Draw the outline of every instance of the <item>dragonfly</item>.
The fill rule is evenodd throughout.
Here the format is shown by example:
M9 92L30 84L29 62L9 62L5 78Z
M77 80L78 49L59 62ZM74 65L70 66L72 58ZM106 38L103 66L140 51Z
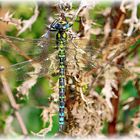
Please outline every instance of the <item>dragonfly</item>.
M100 55L102 50L94 47L89 43L88 44L86 40L79 38L71 33L71 29L73 25L73 24L68 21L62 15L62 18L55 19L50 25L48 31L44 34L38 39L24 39L11 36L0 35L1 43L1 47L0 52L2 55L6 55L7 57L13 54L13 55L18 54L19 54L16 61L18 60L22 61L16 63L9 66L3 66L2 62L1 60L0 69L1 73L4 72L15 71L13 72L19 73L18 77L18 81L27 79L30 76L44 77L47 73L57 73L59 76L58 80L59 82L59 131L63 131L65 127L65 107L66 81L67 69L76 70L76 65L78 68L78 70L85 70L90 67L91 67L91 69L97 65L99 64L98 63L96 64L95 56ZM82 45L79 43L83 42L86 44ZM34 72L32 72L34 68L35 69ZM72 65L74 67L69 67ZM54 31L55 33L55 38L54 35ZM12 60L10 61L14 61L16 60ZM87 47L82 47L85 46ZM38 64L40 65L35 65Z
M72 23L68 22L65 18L59 19L61 18L54 20L51 24L48 31L43 35L42 35L40 39L24 39L11 36L8 36L0 35L1 43L1 47L0 51L1 55L4 55L8 57L8 56L13 55L19 54L19 56L17 55L17 60L18 60L22 61L17 63L9 66L3 66L5 65L1 60L0 68L1 72L5 73L11 71L15 71L13 72L19 73L18 80L19 81L28 78L30 71L32 71L35 64L40 64L41 67L35 72L31 74L34 76L38 75L36 76L40 77L45 76L45 74L54 71L58 71L55 73L58 73L59 77L59 129L61 132L64 128L65 120L64 121L65 115L64 111L65 109L65 103L66 81L66 69L69 63L73 63L74 60L75 59L80 59L85 63L89 64L89 61L92 61L89 54L93 54L98 51L97 50L85 48L83 49L77 46L76 39L72 39L75 38L69 32L72 26ZM67 59L67 55L68 57L73 53L68 53L71 52L77 52L78 58L71 57L73 60ZM56 33L55 35L55 39L51 39L53 38L50 36L54 36L54 32ZM85 62L85 57L87 57L88 62ZM16 60L12 60L10 61L14 61Z

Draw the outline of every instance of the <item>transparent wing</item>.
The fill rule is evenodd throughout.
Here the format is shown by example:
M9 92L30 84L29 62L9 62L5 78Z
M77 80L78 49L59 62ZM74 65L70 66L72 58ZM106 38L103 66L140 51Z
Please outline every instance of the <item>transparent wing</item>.
M69 73L72 73L71 69L76 71L80 70L84 70L93 74L94 74L95 70L101 69L101 73L103 73L103 71L105 71L108 66L115 66L122 71L123 71L128 74L129 72L130 74L129 70L124 67L123 64L117 64L114 60L122 53L121 50L117 50L108 60L104 60L103 55L104 57L103 52L107 49L111 50L114 48L112 47L114 44L109 48L109 46L108 44L101 46L100 44L102 43L102 39L96 40L98 39L94 40L87 41L86 39L84 40L79 39L81 40L76 40L70 41L67 53L67 62L69 67L67 68L70 68ZM123 42L125 40L121 40L121 42L116 42L116 44L119 44L124 45ZM115 47L114 50L116 49ZM116 46L117 48L117 45ZM74 49L71 49L72 48Z
M30 39L26 39L18 38L10 36L4 36L0 35L1 43L1 48L0 52L1 58L0 64L1 68L0 68L4 73L8 73L13 72L17 74L18 74L18 82L19 80L23 80L27 77L35 75L41 76L43 74L47 71L48 67L50 64L50 58L51 60L50 54L52 53L53 55L55 50L56 52L55 41L55 40L48 38L46 38L46 35L42 37L39 39L33 39L35 40ZM7 66L7 64L5 61L5 60L10 63Z
M50 73L58 73L59 69L59 66L58 51L55 46L55 39L48 38L48 34L44 34L42 38L38 39L30 40L32 39L24 39L7 36L1 36L0 34L0 38L4 40L4 42L1 42L1 55L5 56L12 63L7 66L0 61L0 68L3 72L8 73L12 71L18 75L18 81L28 78L30 76L36 76L41 77L45 75L49 72ZM87 69L92 69L99 66L100 61L97 58L101 57L101 53L105 47L99 47L99 41L101 41L101 39L97 40L88 41L84 39L77 39L71 40L69 39L67 44L66 47L66 63L68 71L73 71ZM15 58L14 60L12 59Z
M39 64L35 59L33 60L29 60L14 64L13 65L9 64L6 66L5 67L6 62L5 64L1 64L0 69L0 74L3 74L9 77L10 76L16 75L17 76L13 78L16 78L16 81L21 81L31 78L36 77L38 77L36 78L41 77L46 75L46 77L49 71L50 73L50 74L54 72L55 72L55 68L58 66L56 64L54 69L53 67L50 67L51 63L53 63L49 60L51 59L42 60Z
M23 56L23 57L28 58L32 58L37 56L41 54L42 53L42 49L50 44L52 45L52 48L55 44L55 40L54 39L46 38L46 36L44 36L39 39L28 39L18 38L10 36L6 36L0 35L0 42L1 40L0 52L3 53L10 52L11 54L13 50L15 55L15 53L16 53Z
M4 66L5 67L0 67L2 68L0 69L4 71L4 73L8 73L13 72L17 74L18 81L21 81L26 79L32 75L38 75L38 77L40 77L44 76L48 74L57 74L59 71L59 64L58 51L60 50L51 51L53 52L49 54L46 48L44 48L43 50L42 48L42 53L40 53L40 55L31 59L22 61L24 59L21 59L21 61L17 63L16 61L15 64L6 66L5 65L5 62L3 65L2 61L3 62L1 59L0 64L2 66ZM92 52L97 53L97 50L86 49L74 48L67 46L66 49L66 54L67 59L66 65L74 65L74 64L79 62L82 61L81 63L82 63L86 64L86 60L89 59L89 56L85 54L88 52ZM15 56L18 61L20 60L20 58L19 56ZM74 56L75 54L76 59L71 59L71 57L72 56ZM70 67L67 69L71 70L75 70L71 67L70 69ZM35 69L40 69L39 71L35 72ZM7 56L11 54L6 53L7 55ZM31 74L31 72L34 72L34 73ZM82 59L83 57L84 55L84 59ZM47 46L50 47L52 46ZM70 58L71 60L69 61ZM69 55L71 54L71 56ZM86 59L85 57L86 55ZM81 68L81 65L80 66Z

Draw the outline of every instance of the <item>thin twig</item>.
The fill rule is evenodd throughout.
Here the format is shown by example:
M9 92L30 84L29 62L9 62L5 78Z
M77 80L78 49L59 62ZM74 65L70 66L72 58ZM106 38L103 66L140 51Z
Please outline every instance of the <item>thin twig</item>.
M138 98L134 98L134 100L123 105L124 107L128 106L128 109L126 110L130 110L138 106L140 106L140 97Z
M108 131L109 135L113 135L117 133L116 125L117 125L118 116L119 110L118 112L119 106L119 97L120 99L119 89L120 85L119 87L119 79L117 85L118 87L117 91L114 87L112 90L115 94L116 97L117 95L117 98L112 98L111 101L113 108L114 112L113 115L113 119L110 123L109 121L108 127Z
M13 95L9 85L6 79L2 74L0 77L4 88L5 92L7 95L9 99L11 105L14 110L15 115L19 124L22 131L23 135L27 136L28 132L26 128L22 118L18 110L19 110L19 106L16 102Z
M112 46L115 39L115 37L117 33L118 30L120 29L125 17L125 14L122 14L120 18L116 27L116 29L112 34L112 35L111 39L109 43L110 47Z

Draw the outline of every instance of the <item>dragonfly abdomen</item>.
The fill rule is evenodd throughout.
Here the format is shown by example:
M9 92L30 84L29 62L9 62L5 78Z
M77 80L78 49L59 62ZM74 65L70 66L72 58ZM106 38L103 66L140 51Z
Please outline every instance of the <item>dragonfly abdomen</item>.
M64 32L60 32L62 31L58 32L56 36L57 44L59 51L58 58L59 56L59 128L61 132L64 128L64 122L65 114L64 116L65 104L65 65L66 55L65 50L67 38L67 34Z

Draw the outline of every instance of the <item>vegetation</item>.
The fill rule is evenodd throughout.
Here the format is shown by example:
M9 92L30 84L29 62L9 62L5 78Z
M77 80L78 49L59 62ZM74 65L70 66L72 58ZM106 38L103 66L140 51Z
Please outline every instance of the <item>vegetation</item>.
M21 3L6 3L4 2L0 4L0 81L0 134L6 136L17 136L21 135L25 136L50 137L56 137L62 135L71 137L103 135L105 136L120 135L140 136L140 59L140 6L138 1L131 1L124 0L119 3L106 2L100 3L95 0L90 3L82 1L73 3L67 3L62 0L60 3ZM59 106L58 102L59 98L59 85L58 81L59 75L59 71L58 52L55 46L55 38L56 32L50 32L49 43L46 40L40 41L42 35L47 33L49 25L56 19L60 17L60 13L65 9L65 15L69 23L73 23L72 29L68 31L67 55L66 84L66 101L65 118L66 128L62 134L58 133L59 127L58 118ZM49 45L45 49L41 48L44 42Z

